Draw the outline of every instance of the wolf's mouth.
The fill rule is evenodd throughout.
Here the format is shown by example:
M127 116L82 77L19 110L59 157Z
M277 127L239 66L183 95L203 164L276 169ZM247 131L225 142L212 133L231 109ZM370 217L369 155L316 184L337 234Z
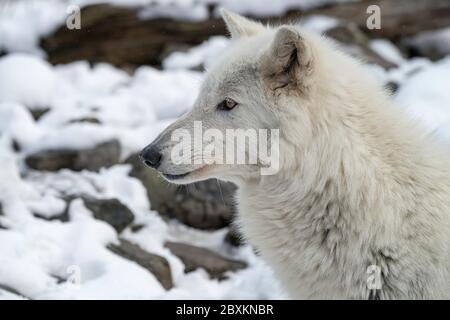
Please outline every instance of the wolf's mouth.
M185 173L179 174L175 174L161 173L167 180L171 180L172 181L181 179L189 175L196 173L200 173L204 171L208 166L204 166L202 167Z
M181 174L172 174L162 173L162 174L166 179L171 180L175 180L180 179L187 176L193 172L192 170L191 172L189 172Z

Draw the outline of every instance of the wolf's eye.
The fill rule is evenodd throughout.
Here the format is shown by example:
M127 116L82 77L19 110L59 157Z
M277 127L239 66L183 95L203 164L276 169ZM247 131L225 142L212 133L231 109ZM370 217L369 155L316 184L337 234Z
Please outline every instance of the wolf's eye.
M223 110L227 111L231 110L239 104L231 98L227 98L221 102L217 105L217 107L219 110Z

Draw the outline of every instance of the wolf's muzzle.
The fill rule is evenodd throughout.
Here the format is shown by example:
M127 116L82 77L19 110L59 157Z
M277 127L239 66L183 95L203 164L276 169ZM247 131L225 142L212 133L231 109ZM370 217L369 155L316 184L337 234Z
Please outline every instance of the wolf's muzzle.
M139 156L142 162L146 165L155 169L159 167L160 164L162 159L162 155L159 149L154 146L151 144L145 148L140 152Z

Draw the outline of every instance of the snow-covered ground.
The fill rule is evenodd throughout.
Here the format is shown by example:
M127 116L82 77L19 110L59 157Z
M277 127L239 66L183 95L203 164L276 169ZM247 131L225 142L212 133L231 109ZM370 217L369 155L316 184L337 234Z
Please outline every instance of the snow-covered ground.
M57 66L50 65L37 47L37 39L63 21L57 13L65 14L66 2L48 1L45 10L37 12L35 6L22 4L0 9L0 47L13 52L0 58L0 201L4 213L0 218L0 242L0 299L19 299L23 297L5 290L1 286L12 288L28 298L39 299L181 299L275 299L285 297L268 267L256 256L249 245L236 249L224 243L225 229L212 232L200 231L183 225L176 221L165 221L155 212L151 211L145 190L140 181L129 176L130 165L117 165L99 172L61 170L54 173L28 170L23 161L28 154L51 148L76 148L90 147L107 140L118 139L122 147L122 159L138 151L149 142L168 124L188 109L194 100L203 77L201 72L187 70L200 64L207 65L230 41L223 37L215 37L185 53L174 53L164 61L162 71L144 65L131 75L108 64L98 64L93 67L83 61ZM401 107L443 138L443 148L450 139L450 56L437 62L421 59L405 60L391 44L381 39L373 42L370 47L400 67L386 71L373 65L368 68L384 82L394 81L401 86L395 97ZM110 225L94 218L81 200L74 200L69 207L70 222L50 221L35 217L36 213L48 217L59 214L66 208L63 197L68 194L85 194L101 198L117 198L134 212L136 224L145 226L137 232L126 231L120 236L132 241L148 251L165 257L170 264L175 287L167 292L152 274L141 267L110 252L105 245L118 242L118 235ZM224 255L249 262L249 268L231 274L225 281L210 280L206 272L200 269L185 275L182 262L163 245L166 240L187 242L212 249ZM293 5L312 5L313 1L283 1L264 8L255 1L242 1L225 0L225 4L236 11L263 14L276 14ZM74 268L79 268L81 283L59 282L73 272ZM51 108L37 122L29 110ZM320 20L310 21L311 29L321 29L331 21ZM89 116L98 119L100 123L72 122ZM179 1L181 6L190 7L193 1ZM147 1L115 1L110 2L142 3ZM20 144L20 151L14 150L13 142ZM79 0L74 3L98 2L90 0Z
M6 55L0 59L0 155L2 166L0 170L0 199L5 215L0 217L0 224L10 230L0 230L0 284L10 287L31 298L133 298L144 299L169 298L281 298L270 271L255 257L251 247L233 250L222 243L226 231L204 232L185 227L174 221L168 224L161 219L157 213L150 211L145 189L137 179L128 176L130 166L118 165L98 172L73 172L68 170L52 173L25 170L22 163L23 157L32 152L50 148L75 148L88 147L116 137L123 147L123 157L136 152L152 140L161 129L182 113L192 104L202 77L201 73L184 70L161 71L148 67L141 67L131 76L107 64L100 64L91 69L85 61L53 67L39 57L20 53ZM49 217L61 213L65 207L64 194L86 194L101 198L117 198L135 213L135 223L145 225L138 233L127 232L122 235L152 252L167 257L171 267L175 288L166 292L151 274L140 267L113 254L105 248L105 244L117 242L117 233L107 224L94 219L80 200L72 202L69 212L71 222L47 221L34 217L33 212ZM251 268L231 275L229 280L221 282L210 280L202 269L185 275L180 261L162 246L165 240L185 240L187 233L196 244L242 258L251 263ZM80 266L82 285L58 284L55 275L63 276L70 266ZM28 109L51 106L51 110L36 122ZM99 119L102 125L85 123L69 124L72 120L90 116ZM21 147L21 153L13 152L11 143L14 139ZM0 297L6 297L0 288Z

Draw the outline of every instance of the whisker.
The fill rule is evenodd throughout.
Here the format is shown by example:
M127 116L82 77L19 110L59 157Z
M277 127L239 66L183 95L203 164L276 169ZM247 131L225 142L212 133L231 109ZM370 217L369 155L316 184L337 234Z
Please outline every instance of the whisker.
M221 197L223 204L226 205L226 203L225 203L222 191L219 180L216 178L216 182L217 182Z

